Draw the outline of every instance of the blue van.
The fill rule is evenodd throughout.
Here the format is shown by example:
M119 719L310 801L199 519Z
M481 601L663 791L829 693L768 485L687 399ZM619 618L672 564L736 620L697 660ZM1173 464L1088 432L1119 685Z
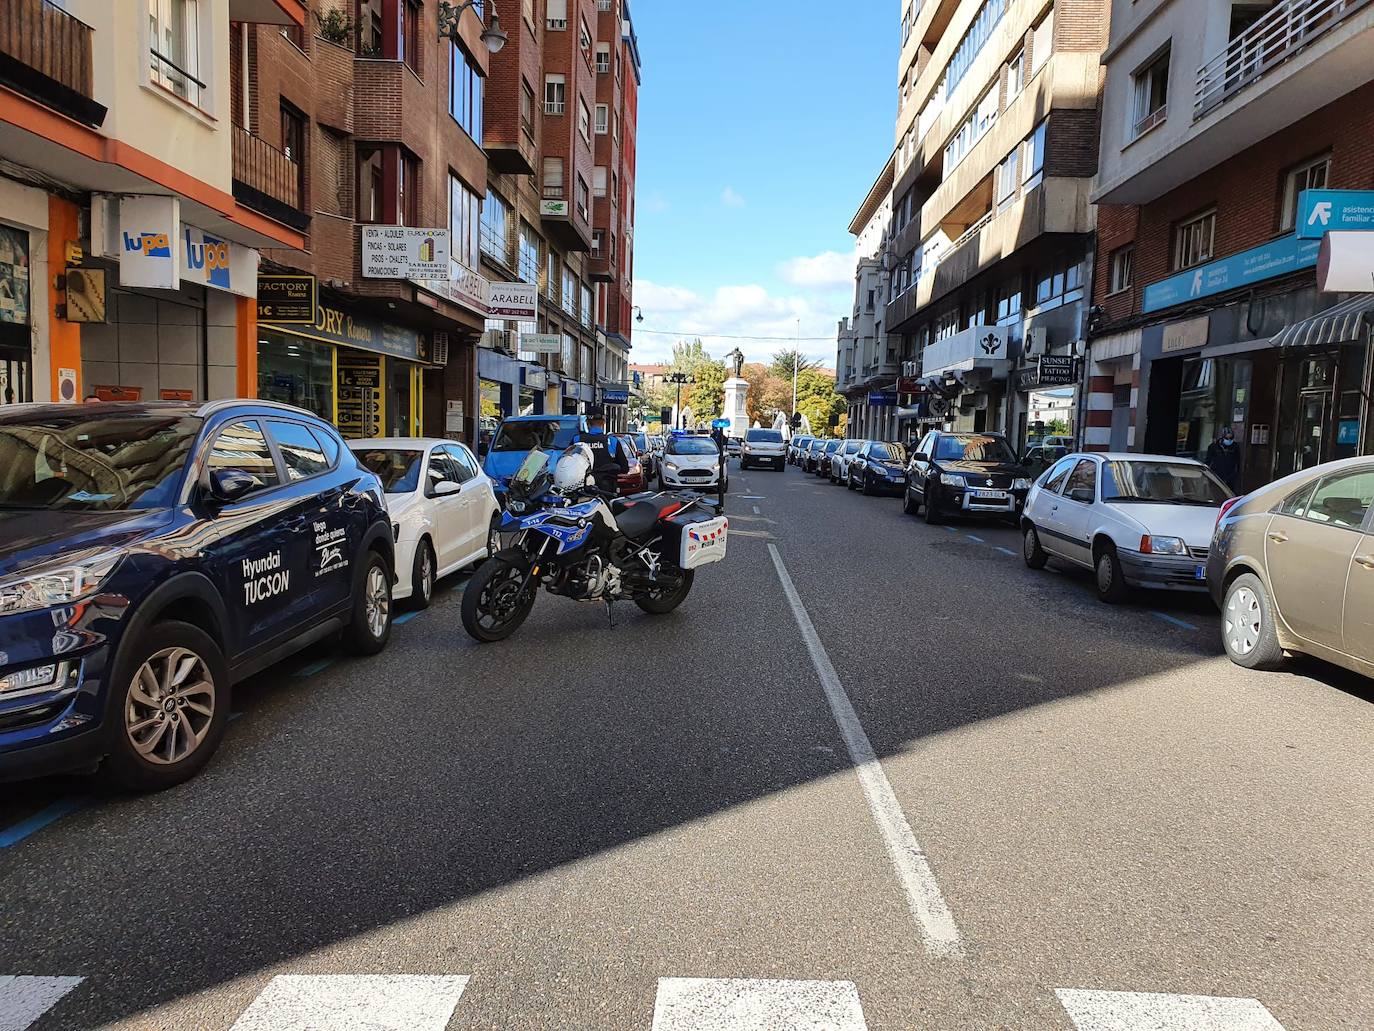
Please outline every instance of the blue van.
M380 481L359 464L334 427L305 411L260 400L205 403L30 404L0 407L0 781L96 767L126 789L155 790L184 781L207 764L228 725L233 684L311 643L341 631L354 651L374 655L390 638L394 540Z
M542 450L554 458L574 442L575 435L586 430L586 419L581 416L530 415L507 418L498 427L483 462L484 471L492 480L499 495L504 494L507 485L532 451Z

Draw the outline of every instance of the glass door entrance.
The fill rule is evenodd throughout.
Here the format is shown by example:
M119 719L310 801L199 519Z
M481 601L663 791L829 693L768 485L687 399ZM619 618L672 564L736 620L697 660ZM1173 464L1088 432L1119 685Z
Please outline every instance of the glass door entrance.
M1330 404L1330 394L1326 392L1318 393L1304 392L1299 398L1297 434L1292 468L1296 471L1310 468L1321 463L1323 435L1327 422L1327 416Z

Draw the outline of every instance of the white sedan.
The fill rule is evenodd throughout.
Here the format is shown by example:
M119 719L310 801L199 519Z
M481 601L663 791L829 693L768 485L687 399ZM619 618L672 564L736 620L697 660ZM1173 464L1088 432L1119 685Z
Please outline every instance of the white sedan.
M348 441L360 464L381 478L396 537L396 583L392 593L395 600L411 599L413 607L426 608L432 599L435 581L465 566L485 560L499 548L500 507L491 482L469 449L463 443L414 437Z
M1099 598L1110 603L1123 600L1131 587L1205 591L1208 551L1221 507L1233 494L1208 468L1195 460L1170 456L1095 453L1067 455L1043 474L1031 488L1022 514L1023 554L1027 566L1041 570L1051 556L1094 570Z

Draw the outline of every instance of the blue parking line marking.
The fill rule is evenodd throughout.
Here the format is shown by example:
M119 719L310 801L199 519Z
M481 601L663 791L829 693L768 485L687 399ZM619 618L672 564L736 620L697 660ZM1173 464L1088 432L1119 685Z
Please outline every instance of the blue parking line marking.
M394 625L402 625L406 623L420 615L421 611L410 611L398 616L394 617L392 621Z
M297 677L309 677L317 674L328 668L335 661L333 657L327 657L315 661L297 670L293 675Z
M985 540L972 534L967 534L968 539L978 543L986 543Z
M1165 613L1156 611L1151 613L1157 618L1163 621L1181 628L1194 631L1200 629L1195 625Z
M24 840L61 818L84 807L89 800L79 796L59 800L55 802L26 819L10 827L0 830L0 848L10 847Z
M1008 556L1013 557L1017 556L1016 552L1007 548L998 546L995 550Z
M233 722L241 717L246 714L242 711L232 712L228 718L229 722Z
M953 533L959 533L960 531L955 527L947 526L943 528L948 532Z

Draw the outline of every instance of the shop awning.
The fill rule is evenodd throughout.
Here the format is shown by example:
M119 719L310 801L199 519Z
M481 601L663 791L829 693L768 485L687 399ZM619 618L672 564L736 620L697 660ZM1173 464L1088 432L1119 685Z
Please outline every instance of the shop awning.
M1364 328L1374 320L1374 293L1357 295L1307 319L1291 325L1272 338L1272 346L1283 348L1310 347L1362 341Z

